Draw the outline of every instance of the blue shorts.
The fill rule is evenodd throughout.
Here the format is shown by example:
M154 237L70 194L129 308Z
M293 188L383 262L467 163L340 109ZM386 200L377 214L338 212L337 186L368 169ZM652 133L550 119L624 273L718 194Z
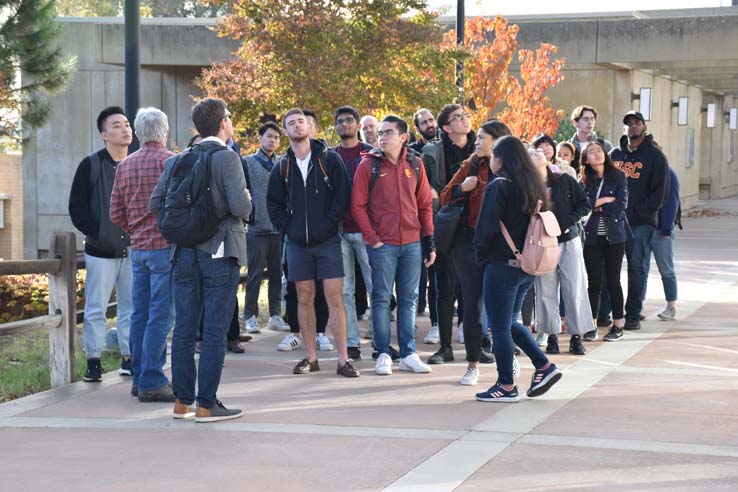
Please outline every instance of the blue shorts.
M340 237L337 233L335 237L313 247L304 247L287 241L286 249L288 280L292 282L311 280L319 280L344 277L343 262Z

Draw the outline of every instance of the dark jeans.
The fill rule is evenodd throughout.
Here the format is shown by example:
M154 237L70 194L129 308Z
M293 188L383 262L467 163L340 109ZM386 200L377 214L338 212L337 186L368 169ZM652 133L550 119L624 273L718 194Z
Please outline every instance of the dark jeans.
M535 308L535 287L531 285L524 299L521 310L522 322L525 326L530 327L535 320L534 316Z
M261 283L265 267L267 272L269 313L270 316L281 314L281 283L282 279L281 250L282 242L278 234L250 234L246 233L248 261L248 273L247 277L244 314L246 319L258 315L258 300Z
M454 309L454 305L456 294L456 289L458 282L451 255L438 252L434 264L436 275L437 297L437 311L441 348L451 346L452 342L452 334Z
M625 247L625 243L611 245L604 236L598 236L596 245L584 245L584 256L588 279L588 293L591 306L593 319L597 318L600 308L601 287L603 282L602 274L604 261L605 279L611 300L613 319L623 319L623 294L620 279L620 274Z
M484 302L488 323L491 327L493 338L493 350L497 362L498 376L498 383L506 385L515 384L512 370L515 344L531 359L534 366L538 369L548 363L547 357L541 350L527 327L523 326L518 319L524 298L528 290L534 281L534 277L526 273L521 269L510 266L505 262L492 262L485 265L484 270Z
M216 395L220 380L225 352L226 336L236 300L235 294L239 278L239 267L235 258L212 258L208 252L184 248L179 252L174 266L175 282L175 301L176 321L172 342L172 381L174 393L183 404L192 404L196 399L199 406L211 409L216 403ZM204 312L203 342L197 371L195 367L194 353L198 322ZM195 382L197 378L197 396L195 399Z
M650 262L651 252L651 242L655 233L655 227L651 225L639 225L632 226L633 238L626 243L626 247L628 279L628 294L625 308L627 321L639 321L643 305L647 280L648 270L647 263Z
M470 362L479 362L482 348L483 328L486 324L482 319L483 295L483 271L476 263L476 257L473 247L473 231L465 231L458 235L452 247L451 253L458 276L463 299L465 299L463 306L463 316L464 322L463 329L466 354L466 360Z

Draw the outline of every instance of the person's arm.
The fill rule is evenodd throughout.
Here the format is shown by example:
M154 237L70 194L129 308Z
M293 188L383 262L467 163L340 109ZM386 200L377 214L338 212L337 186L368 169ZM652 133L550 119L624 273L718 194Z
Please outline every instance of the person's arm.
M329 208L326 213L326 218L336 225L340 224L343 220L346 214L346 210L349 205L350 195L350 189L348 183L348 179L343 161L337 153L329 151L327 155L327 162L325 163L330 182L333 189L331 201Z
M652 173L650 182L648 188L648 196L634 207L633 212L634 215L644 221L650 221L659 211L668 195L669 189L669 170L667 160L663 153L659 151L654 153L656 157L651 164L652 166Z
M454 175L451 180L441 192L440 199L441 206L445 206L451 202L455 202L464 199L464 192L462 188L462 183L469 177L471 165L465 162Z
M223 198L226 203L229 214L244 220L248 219L252 207L250 194L247 189L240 156L232 151L218 151L213 156L212 164L215 165L215 159L218 159L224 192Z
M357 168L354 176L351 193L351 209L352 215L362 234L365 243L371 247L374 247L381 243L381 239L377 233L373 228L368 214L369 198L369 183L371 174L372 162L371 156L363 158Z
M283 165L279 160L273 167L269 178L267 190L267 209L269 214L270 220L277 231L284 235L290 219L290 213L288 209L288 194L286 182L280 173L280 168L287 165L286 161Z
M95 221L90 212L90 169L91 165L89 157L85 157L77 167L70 192L68 209L73 225L80 231L87 236L96 238L99 232L99 224Z
M124 162L121 162L118 167L111 194L110 213L110 218L113 223L117 225L130 236L131 232L129 228L123 181L124 169Z
M575 179L568 175L566 175L566 179L571 195L571 204L572 208L569 217L571 223L565 227L562 226L562 230L566 230L579 221L585 216L591 212L591 208L588 199L581 186L577 183Z
M676 175L670 171L670 178L669 195L663 206L659 212L659 233L664 237L669 237L672 235L680 203L679 194L679 183Z
M624 174L620 173L618 180L615 184L615 200L605 204L600 207L603 215L607 216L620 215L627 209L628 195L627 179L626 179Z
M502 198L501 180L491 181L486 187L479 216L475 230L474 244L486 248L500 231L500 225L502 206L501 204Z

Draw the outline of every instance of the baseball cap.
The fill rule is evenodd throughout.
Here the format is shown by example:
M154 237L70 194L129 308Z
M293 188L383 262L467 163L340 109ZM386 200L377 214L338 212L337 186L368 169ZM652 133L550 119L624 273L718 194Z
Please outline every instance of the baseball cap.
M641 122L645 124L645 120L643 116L640 112L636 111L630 111L628 112L627 112L623 119L623 124L627 124L627 121L630 116L634 117L641 121Z

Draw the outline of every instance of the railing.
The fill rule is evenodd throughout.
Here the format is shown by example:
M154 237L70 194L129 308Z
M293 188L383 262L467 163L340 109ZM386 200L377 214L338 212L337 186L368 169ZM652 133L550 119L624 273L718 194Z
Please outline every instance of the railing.
M24 320L0 324L0 335L15 334L41 329L48 329L50 358L49 357L51 387L57 387L70 383L76 371L74 350L75 328L77 320L76 305L76 277L77 267L75 234L71 232L55 232L50 237L49 258L40 260L0 260L0 275L48 274L49 315Z

